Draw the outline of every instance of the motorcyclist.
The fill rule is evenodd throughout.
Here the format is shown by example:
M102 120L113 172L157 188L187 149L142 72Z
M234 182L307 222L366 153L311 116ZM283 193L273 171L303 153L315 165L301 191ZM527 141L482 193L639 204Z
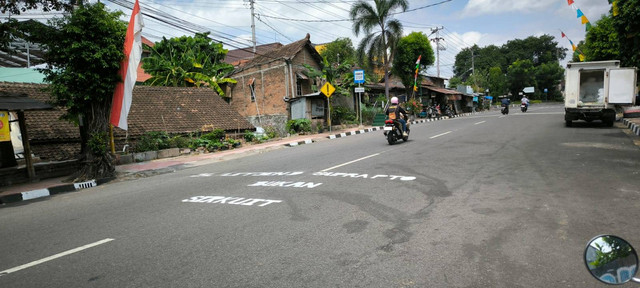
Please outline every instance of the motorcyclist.
M385 114L390 117L389 118L389 119L396 120L400 122L402 126L402 134L404 137L408 136L406 132L406 121L405 119L407 114L405 110L397 104L399 102L397 97L392 97L390 101L390 106L386 109Z
M527 109L529 105L529 99L525 96L527 95L523 96L521 100L521 104L525 104Z
M501 107L505 107L504 108L508 113L508 109L510 104L510 100L506 97L504 97L503 99L502 97L501 104L502 102Z

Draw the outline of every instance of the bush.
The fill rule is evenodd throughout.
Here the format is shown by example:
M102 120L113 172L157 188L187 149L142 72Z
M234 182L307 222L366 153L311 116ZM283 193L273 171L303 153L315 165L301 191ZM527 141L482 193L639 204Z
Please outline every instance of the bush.
M362 112L362 118L363 124L367 125L371 125L373 122L376 114L379 114L384 112L381 108L367 107L363 107Z
M265 140L276 138L279 136L278 130L273 126L267 126L263 127L265 131L265 136L267 136L262 138Z
M286 125L286 130L290 132L289 133L293 134L303 132L310 132L311 130L311 121L308 119L296 119L294 120L289 120Z
M221 129L216 129L211 132L203 135L199 138L215 142L220 142L224 140L225 138L225 131Z
M336 125L339 124L346 124L350 122L354 122L355 121L357 116L356 115L355 111L351 111L348 107L337 106L332 108L331 113L331 119L332 123Z
M169 144L170 148L186 148L190 146L190 144L191 140L189 138L182 136L178 135L169 139Z
M170 144L169 137L167 133L162 131L150 131L152 132L147 132L141 136L140 140L136 143L135 150L136 152L155 151L170 148Z
M255 136L252 131L247 130L245 130L243 137L246 142L253 142L254 138L255 140Z

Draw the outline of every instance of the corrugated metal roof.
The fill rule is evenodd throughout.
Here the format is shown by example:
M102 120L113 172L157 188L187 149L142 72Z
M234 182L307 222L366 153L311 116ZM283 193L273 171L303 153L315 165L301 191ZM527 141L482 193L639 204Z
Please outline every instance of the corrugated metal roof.
M28 97L27 93L13 93L4 91L0 91L0 111L24 111L43 110L54 109L51 105L45 103Z

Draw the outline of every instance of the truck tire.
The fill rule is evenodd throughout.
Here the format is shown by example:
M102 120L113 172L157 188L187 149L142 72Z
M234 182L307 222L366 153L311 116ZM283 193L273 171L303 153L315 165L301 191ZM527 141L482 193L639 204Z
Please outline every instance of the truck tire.
M565 120L565 126L568 127L572 127L572 120Z

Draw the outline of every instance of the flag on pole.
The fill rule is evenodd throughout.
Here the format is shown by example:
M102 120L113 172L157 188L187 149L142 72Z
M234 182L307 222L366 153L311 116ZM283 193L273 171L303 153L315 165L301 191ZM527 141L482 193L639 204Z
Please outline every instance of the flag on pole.
M413 90L416 91L417 91L417 78L419 70L420 61L421 59L421 55L419 55L419 57L416 62L415 74L414 79L414 86Z
M137 76L137 68L141 59L142 49L141 32L143 24L138 0L136 0L133 9L125 37L124 50L125 57L121 63L119 74L123 80L117 84L113 97L110 118L110 123L115 126L126 130L128 129L127 118L131 105L133 88L135 84Z
M573 0L568 0L568 5L572 5L574 2Z

